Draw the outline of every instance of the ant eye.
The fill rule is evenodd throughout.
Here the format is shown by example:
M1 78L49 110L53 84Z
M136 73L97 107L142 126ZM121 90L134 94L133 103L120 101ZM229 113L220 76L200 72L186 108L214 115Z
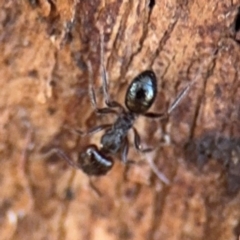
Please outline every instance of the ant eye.
M125 104L129 111L136 113L141 113L141 114L145 112L150 108L154 101L156 96L157 90L156 76L155 75L153 71L149 70L142 72L141 74L134 78L132 82L128 88L125 99Z

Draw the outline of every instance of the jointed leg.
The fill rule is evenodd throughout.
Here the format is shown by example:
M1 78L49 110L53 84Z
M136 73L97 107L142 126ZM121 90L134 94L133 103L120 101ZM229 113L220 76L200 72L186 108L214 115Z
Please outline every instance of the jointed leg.
M61 158L65 160L69 165L76 169L80 169L79 168L78 164L73 161L64 151L58 148L54 148L52 149L48 152L45 154L43 155L50 156L55 153L56 154Z
M95 193L97 197L102 197L102 193L101 192L94 184L91 177L89 177L89 185Z
M149 165L154 173L155 173L158 178L167 185L170 185L170 180L160 171L159 170L155 164L152 159L152 156L148 157L146 157L146 160Z
M90 129L85 132L84 132L81 130L77 129L73 129L74 132L82 136L94 134L101 131L109 128L112 127L112 124L101 124L103 125L96 126Z
M155 118L162 119L167 118L168 114L166 113L158 113L148 112L142 115L149 118Z
M121 158L123 163L126 164L127 162L127 156L129 148L129 142L127 136L124 141L123 148L122 146Z
M134 142L135 148L139 151L143 153L149 152L153 150L153 148L148 148L142 149L141 144L141 140L139 135L136 129L136 128L133 127L132 130L133 128L134 136Z

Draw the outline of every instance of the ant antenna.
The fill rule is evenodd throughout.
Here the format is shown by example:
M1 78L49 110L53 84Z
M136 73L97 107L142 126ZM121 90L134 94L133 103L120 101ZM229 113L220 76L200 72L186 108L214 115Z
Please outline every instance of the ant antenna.
M43 155L46 157L48 157L54 154L56 154L61 158L65 160L69 165L76 169L79 169L79 165L78 167L77 163L74 162L73 159L72 159L66 154L65 153L65 152L58 148L54 148L48 151L48 152Z
M203 67L207 61L206 59L201 65L198 70L193 80L183 89L174 101L169 108L167 112L168 115L177 107L182 100L188 93L190 89L197 81L197 80L201 75L203 68ZM211 55L211 61L215 59L216 57L216 55L219 49L215 49Z
M193 81L194 82L192 82L185 87L181 93L180 91L180 93L171 105L167 112L168 115L177 107L182 100L188 93L192 85L195 83L196 77L195 77ZM198 76L200 72L199 70L197 76Z

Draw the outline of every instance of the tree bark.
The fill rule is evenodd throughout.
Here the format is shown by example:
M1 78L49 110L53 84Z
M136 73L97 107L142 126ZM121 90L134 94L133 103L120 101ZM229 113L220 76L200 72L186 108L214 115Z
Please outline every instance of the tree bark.
M0 2L0 110L0 152L1 158L0 225L1 239L101 239L198 240L202 239L215 240L238 239L240 232L239 190L240 186L240 131L239 122L240 78L239 68L240 58L240 18L239 1L200 0L196 1L125 0L111 1L96 0L86 1L58 1L50 0L8 1ZM86 144L93 143L99 146L102 132L91 136L79 136L73 129L87 129L101 124L114 122L115 115L99 116L95 114L88 95L89 62L93 68L92 72L98 105L103 107L100 43L102 30L104 38L104 64L107 69L110 97L123 105L127 87L133 78L146 69L153 69L158 79L158 96L151 111L164 112L184 88L190 85L190 90L166 121L150 120L140 116L134 125L138 130L144 146L155 146L154 152L146 154L138 153L134 148L131 133L128 159L137 163L124 166L118 155L114 156L115 167L105 176L91 179L80 170L72 169L62 158L50 153L52 148L60 148L74 160ZM149 161L154 161L158 170L170 180L169 186L162 182L152 170Z

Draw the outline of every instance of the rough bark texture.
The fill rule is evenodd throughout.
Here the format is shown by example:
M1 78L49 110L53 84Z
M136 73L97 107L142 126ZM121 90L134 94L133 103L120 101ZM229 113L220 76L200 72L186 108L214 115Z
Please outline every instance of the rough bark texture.
M239 70L240 58L240 22L239 1L199 0L154 1L144 0L101 0L60 1L49 0L10 1L4 0L0 3L0 150L1 159L0 184L0 239L81 239L98 240L102 239L197 240L236 240L240 233L240 124L240 74ZM90 185L88 176L69 167L64 160L55 155L45 155L54 147L61 148L74 159L84 146L91 142L98 144L102 133L89 137L80 137L70 130L77 128L85 129L99 124L114 121L114 116L95 116L87 94L89 73L86 62L91 61L99 105L102 106L100 63L100 37L99 30L102 26L104 30L104 62L107 68L111 96L122 104L128 83L141 71L152 68L158 77L158 97L153 107L154 111L163 112L182 89L192 81L196 82L186 97L166 121L154 121L139 117L136 126L145 145L157 146L152 153L144 155L136 152L131 142L129 158L140 163L126 167L115 157L114 169L104 177L92 179L93 184L102 193L100 198ZM153 159L159 169L167 176L171 183L168 187L156 177L147 163L147 159ZM69 28L70 19L75 19Z

